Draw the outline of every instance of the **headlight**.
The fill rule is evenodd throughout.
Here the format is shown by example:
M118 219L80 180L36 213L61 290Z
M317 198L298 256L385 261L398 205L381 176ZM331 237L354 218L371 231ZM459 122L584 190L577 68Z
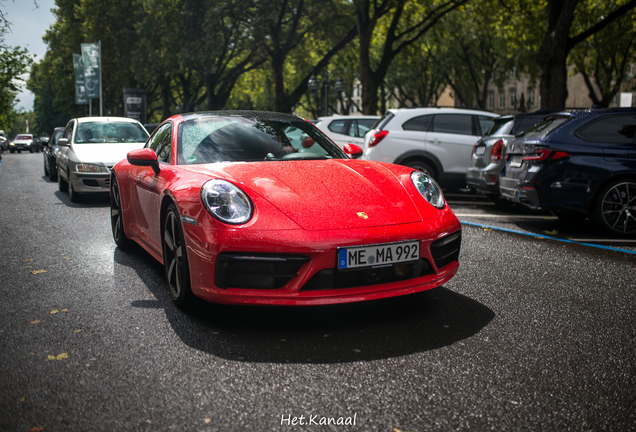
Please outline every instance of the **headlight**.
M82 163L78 163L77 165L76 163L76 170L79 172L100 172L102 171L100 166L95 164Z
M204 206L211 215L222 222L230 224L241 224L245 223L251 219L253 211L252 203L247 195L243 191L233 184L223 180L214 179L207 182L201 187L201 199Z
M440 186L431 178L422 172L420 171L414 171L411 175L411 179L415 187L428 202L436 208L441 209L445 206L445 200Z

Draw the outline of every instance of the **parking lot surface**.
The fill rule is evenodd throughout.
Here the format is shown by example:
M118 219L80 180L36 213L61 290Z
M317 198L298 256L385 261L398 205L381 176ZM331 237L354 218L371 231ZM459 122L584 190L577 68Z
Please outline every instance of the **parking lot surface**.
M572 227L546 214L528 214L516 209L500 209L471 194L449 193L447 199L463 224L460 270L455 278L442 287L416 295L373 302L322 307L238 307L200 303L187 311L175 308L163 283L162 267L141 249L122 253L112 241L107 197L90 197L75 205L43 176L42 154L5 154L0 169L0 277L0 365L0 431L269 431L329 431L570 430L632 430L636 420L636 242L607 238L587 223Z

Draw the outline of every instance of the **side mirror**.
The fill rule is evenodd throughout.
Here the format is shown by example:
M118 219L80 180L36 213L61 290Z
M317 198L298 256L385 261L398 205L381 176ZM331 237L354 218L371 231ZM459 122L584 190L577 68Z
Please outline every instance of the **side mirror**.
M160 170L157 156L154 151L150 148L144 148L140 149L134 150L127 154L127 160L131 165L140 166L150 166L157 175Z
M350 156L350 158L355 159L359 158L363 155L363 151L361 147L355 144L348 143L344 144L343 149L345 153L346 154Z
M58 146L61 147L68 147L69 145L68 139L66 138L60 138L58 141Z

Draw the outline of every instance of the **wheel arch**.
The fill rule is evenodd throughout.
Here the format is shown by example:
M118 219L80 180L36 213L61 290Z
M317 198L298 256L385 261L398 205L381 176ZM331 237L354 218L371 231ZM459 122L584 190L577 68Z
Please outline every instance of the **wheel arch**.
M405 153L399 156L393 163L403 165L407 162L411 160L422 160L430 164L435 169L437 176L435 177L439 178L443 175L444 171L441 163L437 157L433 154L429 152L421 150L414 150Z

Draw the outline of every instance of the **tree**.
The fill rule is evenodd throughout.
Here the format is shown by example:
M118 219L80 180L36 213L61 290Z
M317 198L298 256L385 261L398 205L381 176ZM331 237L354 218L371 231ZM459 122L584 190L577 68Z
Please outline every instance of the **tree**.
M546 24L543 41L536 55L536 60L541 69L541 108L564 107L567 96L567 59L569 54L574 47L605 28L625 14L636 7L636 0L631 0L623 2L611 2L603 14L588 25L578 31L575 35L571 35L576 16L576 9L585 0L548 0L545 8Z
M7 131L12 124L17 114L14 109L17 95L20 89L19 86L24 80L21 76L27 72L29 67L32 63L32 59L28 54L27 50L19 47L9 47L4 42L4 37L8 29L9 24L6 20L2 11L0 9L0 125Z
M378 90L382 83L394 58L408 46L418 40L432 29L446 15L469 0L447 0L435 1L423 7L418 3L401 0L382 0L378 1L364 0L354 0L355 8L355 14L360 50L359 56L360 78L362 86L362 106L364 114L376 114L378 107ZM378 58L373 57L374 44L378 44ZM382 34L375 31L385 23Z
M619 91L627 73L627 65L633 61L636 50L636 14L632 11L619 18L612 24L586 40L573 49L571 57L575 66L575 71L581 73L589 90L589 95L593 104L607 107ZM593 21L595 17L602 13L597 6L586 9L583 19L584 24Z
M258 7L258 13L254 20L257 31L262 37L270 62L274 83L274 110L282 112L290 112L298 103L307 90L307 85L312 74L319 73L329 64L330 60L356 36L355 26L349 24L352 11L348 3L336 0L327 1L307 0L261 0L256 3ZM293 69L296 73L292 80L285 79L286 63L295 52L306 59L313 57L315 63L307 68L307 62L296 62L297 66L302 65L303 67ZM291 91L286 90L291 87Z

